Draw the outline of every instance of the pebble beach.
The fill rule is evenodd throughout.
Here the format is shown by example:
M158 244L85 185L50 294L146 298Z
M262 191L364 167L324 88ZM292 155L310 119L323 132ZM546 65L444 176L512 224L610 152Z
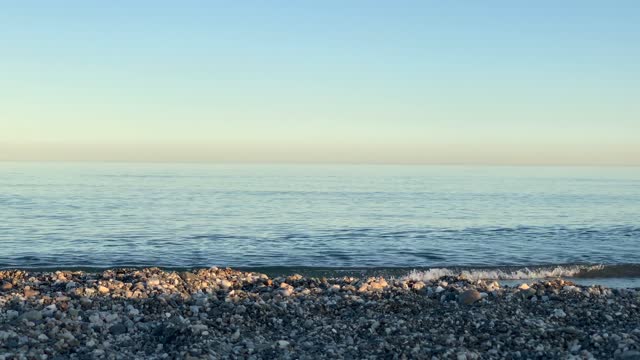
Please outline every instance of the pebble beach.
M598 286L579 286L561 279L530 282L515 286L502 285L494 281L470 280L460 276L446 276L431 282L405 278L312 278L299 275L272 277L257 273L215 268L186 271L166 271L156 268L141 269L115 269L97 273L76 271L34 272L19 270L0 271L0 359L376 359L640 359L640 289L611 289Z

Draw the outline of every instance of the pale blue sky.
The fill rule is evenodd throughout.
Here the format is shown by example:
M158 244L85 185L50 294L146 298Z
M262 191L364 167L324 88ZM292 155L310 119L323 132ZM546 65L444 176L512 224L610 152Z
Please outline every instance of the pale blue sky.
M583 164L640 164L640 1L486 1L315 1L253 1L231 2L203 1L0 1L0 160L94 160L451 163Z

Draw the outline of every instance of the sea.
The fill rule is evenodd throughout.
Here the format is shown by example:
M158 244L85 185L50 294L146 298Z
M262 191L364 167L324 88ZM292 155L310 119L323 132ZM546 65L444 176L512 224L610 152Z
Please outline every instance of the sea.
M381 274L429 279L443 275L463 273L472 278L511 281L558 277L574 279L578 282L624 287L640 287L640 167L353 165L42 162L0 162L0 268L57 269L90 269L154 266L173 269L226 266L275 274L296 272L326 276Z

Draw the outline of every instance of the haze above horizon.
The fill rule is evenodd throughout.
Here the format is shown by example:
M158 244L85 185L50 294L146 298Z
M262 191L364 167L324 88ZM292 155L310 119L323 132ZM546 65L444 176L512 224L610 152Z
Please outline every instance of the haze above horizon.
M192 1L84 2L75 0L50 3L29 0L3 4L0 25L0 161L121 161L451 164L640 165L640 17L640 3L633 1L606 1L471 2L404 1L382 4L360 1L327 1L319 3L209 2Z

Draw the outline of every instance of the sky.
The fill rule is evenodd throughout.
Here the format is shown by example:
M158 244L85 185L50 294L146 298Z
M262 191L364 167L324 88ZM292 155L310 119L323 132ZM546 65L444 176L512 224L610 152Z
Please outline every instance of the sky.
M0 160L160 161L354 163L640 165L640 2L636 1L332 1L58 1L0 1Z

